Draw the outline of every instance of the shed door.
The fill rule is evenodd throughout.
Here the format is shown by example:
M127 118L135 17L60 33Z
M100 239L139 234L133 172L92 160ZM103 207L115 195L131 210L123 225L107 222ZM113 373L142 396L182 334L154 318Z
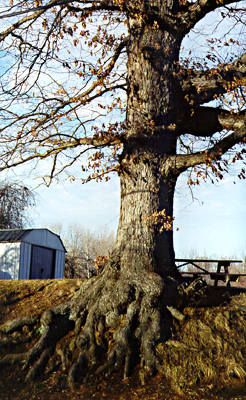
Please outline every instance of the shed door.
M42 247L33 245L32 248L32 255L31 264L30 279L52 279L54 278L55 256L55 250Z

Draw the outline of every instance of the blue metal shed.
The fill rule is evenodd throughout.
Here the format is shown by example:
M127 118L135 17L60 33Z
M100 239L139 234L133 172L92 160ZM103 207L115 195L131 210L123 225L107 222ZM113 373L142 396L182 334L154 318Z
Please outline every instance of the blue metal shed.
M65 260L65 248L59 236L46 229L6 229L4 230L0 230L0 279L56 279L63 278L64 274Z

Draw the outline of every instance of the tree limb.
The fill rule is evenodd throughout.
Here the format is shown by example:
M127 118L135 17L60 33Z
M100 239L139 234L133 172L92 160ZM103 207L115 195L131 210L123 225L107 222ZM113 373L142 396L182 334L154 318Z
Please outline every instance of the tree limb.
M95 1L86 1L88 0L84 1L84 4L90 4L91 2L92 6L90 7L86 7L81 9L80 7L73 6L71 5L71 1L69 1L68 9L75 12L82 12L82 13L86 12L101 11L99 10L110 11L115 11L119 12L126 11L126 7L123 3L119 5L115 4L114 1L104 0L99 1L98 0L97 5Z
M41 15L46 11L46 9L42 9L36 11L32 14L28 16L23 17L23 18L16 22L10 27L6 30L4 32L0 33L0 42L4 40L7 36L27 22L33 20L37 18ZM50 7L53 7L53 4L56 2L53 0L49 2L47 6L50 5ZM6 15L1 15L0 18L4 18L8 16Z
M121 143L121 139L119 135L119 137L87 137L64 142L64 141L59 142L57 139L53 141L49 139L44 143L42 144L40 153L38 150L38 146L32 148L24 149L24 143L20 149L19 148L20 158L16 160L15 157L15 153L18 147L18 143L13 151L7 151L6 157L9 157L6 161L3 154L0 159L1 163L0 171L1 171L24 164L30 161L37 159L39 160L47 158L53 155L55 157L60 153L66 150L76 148L80 146L88 146L81 154L93 148L99 148L117 145ZM50 146L46 151L43 151L46 144ZM11 153L13 156L13 161L11 158ZM23 154L25 155L23 158Z
M189 103L201 104L209 102L213 100L224 93L228 93L234 90L238 87L246 85L246 53L245 53L231 64L220 65L220 67L206 71L191 71L185 70L181 73L182 77L180 83L183 91L186 95Z
M59 111L72 103L77 103L81 102L81 104L85 104L89 101L85 100L98 86L102 86L104 80L110 73L114 67L116 62L120 56L123 49L126 47L127 43L127 37L126 39L121 42L120 42L113 55L110 62L109 63L106 68L101 74L97 76L97 80L93 82L91 86L81 94L78 95L70 98L66 101L65 101L59 106L58 106L56 110L51 113L55 114ZM100 94L100 96L109 90L112 90L112 88L104 88L106 89L100 91L100 93L96 95L97 98ZM122 87L122 85L118 85L118 87Z
M246 125L244 124L241 128L233 132L224 138L220 140L212 147L203 151L185 155L181 154L170 156L163 161L162 174L166 174L170 173L178 176L180 174L189 168L197 165L204 164L211 165L212 162L217 160L235 145L246 141Z
M194 3L189 5L185 11L185 12L180 13L181 26L183 26L183 32L188 33L195 25L198 22L208 13L220 7L222 7L233 2L230 0L198 0ZM241 1L239 0L235 2L237 3Z
M233 113L220 108L208 107L203 107L201 106L194 110L193 115L189 115L185 116L185 123L182 127L183 131L182 134L188 133L196 136L205 137L211 137L215 133L220 131L224 129L231 130L235 130L241 128L245 123L246 111L238 113Z

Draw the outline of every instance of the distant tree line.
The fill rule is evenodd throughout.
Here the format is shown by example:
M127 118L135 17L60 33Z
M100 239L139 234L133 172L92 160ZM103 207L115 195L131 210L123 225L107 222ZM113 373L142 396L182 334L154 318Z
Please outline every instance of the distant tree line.
M74 224L65 228L60 224L50 226L50 229L54 232L58 234L61 238L67 251L66 256L64 277L69 279L80 278L90 278L93 276L98 274L103 268L104 264L113 248L115 239L113 230L112 232L104 228L93 231L88 228Z

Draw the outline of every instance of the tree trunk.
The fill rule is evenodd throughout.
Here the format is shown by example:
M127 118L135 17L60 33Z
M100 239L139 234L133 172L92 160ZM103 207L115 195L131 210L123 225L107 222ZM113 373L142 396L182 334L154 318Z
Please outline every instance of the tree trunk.
M137 273L142 274L143 270L155 272L163 277L170 275L174 276L178 275L174 262L173 235L171 225L173 218L173 200L175 185L178 176L172 171L166 171L166 176L161 175L161 162L166 157L176 153L176 140L175 129L179 116L178 97L178 88L175 82L175 72L178 59L181 38L176 34L168 32L164 26L159 26L159 12L164 14L165 4L159 9L157 1L147 2L142 2L142 10L148 10L149 21L146 21L147 15L143 13L141 18L137 13L128 17L129 38L127 71L128 69L128 78L127 131L124 151L121 160L121 211L116 243L121 259L121 270L129 273L133 270ZM150 9L156 10L156 15L151 14Z
M166 179L161 176L158 159L150 161L146 159L146 163L142 160L135 161L130 161L127 170L121 173L121 203L120 218L115 247L117 253L120 257L120 269L123 274L130 275L131 273L140 274L144 271L157 273L163 278L169 275L172 276L177 276L174 260L173 235L172 227L173 211L173 199L175 184L175 179L171 180Z

